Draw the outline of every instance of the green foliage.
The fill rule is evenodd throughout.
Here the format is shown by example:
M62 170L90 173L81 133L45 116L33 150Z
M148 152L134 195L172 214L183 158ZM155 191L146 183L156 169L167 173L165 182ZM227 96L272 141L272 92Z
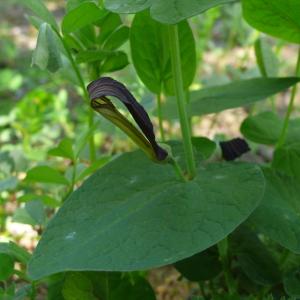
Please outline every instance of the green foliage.
M295 0L279 0L275 1L271 0L262 1L258 0L242 0L243 13L244 17L250 25L259 30L266 33L276 37L281 38L290 42L300 43L300 5L299 1Z
M259 101L264 100L269 97L287 89L300 81L298 78L257 78L238 81L228 84L199 90L191 93L190 99L189 111L191 116L201 115L219 112L228 109L244 106Z
M73 9L68 11L68 12L64 17L62 23L62 30L64 34L68 34L69 33L78 31L78 30L95 22L102 18L104 15L105 17L105 11L100 9L95 3L91 2L84 2L81 4Z
M232 3L234 0L213 0L205 1L181 0L167 0L163 1L155 0L148 0L144 1L134 0L106 0L105 5L107 9L119 13L135 13L146 9L150 7L151 17L160 22L170 24L174 24L193 16L204 12L209 9L222 4Z
M162 166L148 161L142 153L132 153L121 156L88 179L83 186L70 197L48 227L29 265L29 271L32 278L36 278L66 270L100 270L129 271L155 267L174 262L207 248L223 238L249 216L259 202L264 188L263 178L257 167L245 164L210 165L199 170L199 178L187 183L179 182L171 166ZM159 234L161 227L173 234ZM234 194L229 187L233 185L237 188ZM215 179L218 183L218 192L215 191ZM193 232L194 240L189 238L189 232ZM113 181L115 189L109 188ZM85 257L81 253L91 253ZM157 249L150 253L148 249ZM122 253L126 253L125 261ZM75 211L77 218L73 218ZM90 259L97 256L96 260ZM214 202L209 201L213 198Z
M299 240L300 221L298 217L299 213L299 184L297 180L278 174L274 170L265 169L264 172L266 180L266 191L262 201L258 208L255 211L250 218L251 222L258 230L288 249L296 253L300 253L300 238Z
M13 273L14 269L14 261L10 256L6 254L0 253L0 280L4 281L5 280L9 278Z
M273 53L271 45L267 42L267 40L263 38L259 38L255 43L255 52L258 66L263 77L275 77L278 75L279 63L278 59L274 52Z
M36 15L42 20L47 23L54 27L52 28L58 29L58 26L54 17L49 11L45 5L43 0L21 0L20 3L25 6L27 7Z
M269 145L275 145L280 137L281 131L283 127L283 120L276 114L272 112L264 112L257 115L248 117L241 125L241 131L244 136L248 139L254 142ZM299 139L298 131L300 127L300 119L295 119L289 121L289 127L286 140L286 144L296 143Z
M287 175L296 178L298 181L300 178L300 143L291 143L293 144L286 145L275 150L272 165L273 168Z
M150 16L148 12L143 12L136 15L133 21L130 38L131 50L133 63L138 74L143 82L149 90L156 94L161 93L163 87L170 93L174 94L174 89L172 85L172 79L170 58L168 36L168 27L153 20ZM184 88L187 89L193 81L196 69L196 60L195 43L192 32L188 23L186 21L179 24L179 38L181 46L182 69L184 80ZM145 44L145 40L152 41Z
M285 275L284 280L284 287L288 295L292 297L300 297L300 285L299 270L294 270Z
M31 169L27 172L26 180L29 181L33 182L46 183L60 184L67 185L69 184L68 180L62 175L61 175L59 171L48 166L38 166Z
M47 69L52 72L55 72L63 66L63 64L60 50L59 49L59 41L55 33L50 25L44 22L40 27L37 42L36 48L33 54L32 64L37 66L43 70Z
M237 256L237 261L239 265L245 274L254 282L258 284L265 285L271 285L279 283L281 279L281 275L279 270L279 266L272 256L272 254L265 245L261 242L256 233L243 226L233 233L231 237L231 243L232 253Z
M202 252L196 254L190 257L183 260L179 261L174 264L175 268L186 278L191 281L195 281L197 282L207 280L211 280L221 273L222 267L216 247L212 247Z
M296 47L286 42L300 43L300 4L295 0L164 0L116 0L14 1L9 5L0 0L0 10L8 23L20 10L9 12L20 4L33 13L27 19L38 31L32 63L36 68L29 69L27 39L20 39L18 31L4 23L0 24L0 233L0 298L17 300L46 298L50 300L96 299L109 300L154 300L157 296L149 283L149 278L157 290L156 276L162 270L140 271L168 265L168 273L174 266L178 277L189 290L181 299L265 299L299 299L300 235L299 211L300 147L300 130L297 87L300 73L300 51L295 72L293 66ZM132 142L104 119L96 119L91 108L89 82L104 77L113 77L122 82L130 92L123 102L135 120L145 120L145 113L139 105L131 106L131 93L149 113L150 121L143 122L142 131L149 132L154 128L154 140L161 141L157 146L169 151L167 158L154 163L139 151L130 152L134 147ZM235 161L223 163L218 143L238 137L232 116L246 116L239 130L250 143L251 152ZM117 115L106 105L116 101L99 96L97 104L113 124ZM99 86L105 95L112 95L111 89L117 89L117 95L124 95L124 86ZM133 121L120 105L116 105L116 110L127 125ZM129 125L126 132L131 138L133 128ZM22 33L29 32L22 21ZM238 111L220 112L241 107ZM129 17L123 13L137 13ZM186 280L197 282L191 286ZM181 129L182 141L178 139Z

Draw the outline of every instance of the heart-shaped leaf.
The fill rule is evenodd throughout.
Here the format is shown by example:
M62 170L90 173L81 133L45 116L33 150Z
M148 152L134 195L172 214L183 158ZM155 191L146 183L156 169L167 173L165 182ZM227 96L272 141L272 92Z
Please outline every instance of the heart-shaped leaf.
M178 179L172 165L154 163L146 158L142 152L135 152L122 155L95 173L67 200L46 229L29 265L30 276L35 279L66 270L130 271L152 268L176 262L206 249L224 238L249 216L258 204L264 192L264 181L261 170L254 165L241 163L212 164L198 169L198 175L193 181L183 182Z

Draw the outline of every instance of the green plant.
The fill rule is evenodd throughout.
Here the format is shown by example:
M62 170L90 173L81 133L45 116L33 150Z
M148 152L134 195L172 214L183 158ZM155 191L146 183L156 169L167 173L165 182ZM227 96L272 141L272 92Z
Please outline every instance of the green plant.
M300 80L300 50L295 73L290 77L278 77L278 62L271 46L262 38L255 43L255 54L261 76L195 90L191 90L197 67L196 45L193 32L187 19L222 4L233 5L233 0L188 1L184 0L151 1L123 0L89 1L67 1L66 12L59 26L42 1L21 1L36 14L29 19L39 30L36 49L33 54L33 64L53 72L63 72L79 89L85 105L82 109L88 114L88 129L78 138L65 137L47 154L68 160L68 168L60 168L58 163L38 165L28 170L24 183L28 190L19 200L27 204L17 212L15 218L25 220L42 231L41 239L28 262L29 255L14 244L0 244L3 270L0 274L0 280L7 280L14 271L14 261L21 260L22 268L18 275L30 283L24 293L34 299L40 285L47 284L49 299L155 299L155 294L141 271L172 264L186 279L199 283L199 299L276 299L280 297L299 297L300 238L299 197L300 160L299 119L291 119L297 93L297 84ZM275 154L270 161L260 164L233 160L249 150L247 143L239 139L220 143L224 160L217 152L217 142L194 135L192 118L252 105L251 114L242 122L240 131L255 149L257 144L272 146ZM243 15L246 21L256 29L289 42L300 43L300 6L297 0L281 1L241 0ZM162 143L157 142L151 119L126 86L103 75L122 69L128 64L126 50L118 50L129 39L132 62L141 81L157 98L157 115ZM94 110L125 132L144 152L139 150L114 157L100 155L94 138L99 126L95 121ZM43 119L34 117L41 114L33 111L32 116L14 123L24 136L31 136L40 129ZM163 120L179 118L182 140L169 141L163 125ZM289 105L283 120L276 110L275 95L292 87ZM254 105L271 97L272 112L257 112ZM123 24L118 13L135 13L130 29ZM134 126L128 116L110 97L116 98L124 104L139 127ZM44 193L52 183L58 186L55 197ZM89 159L81 158L88 141ZM43 193L37 197L31 190L34 185ZM15 290L6 288L2 294L13 295ZM3 182L1 177L0 186L10 184L14 190L17 184ZM48 224L45 211L54 216ZM30 139L23 146L30 152ZM27 257L20 260L19 252ZM43 110L43 101L37 108ZM55 214L53 209L61 206Z

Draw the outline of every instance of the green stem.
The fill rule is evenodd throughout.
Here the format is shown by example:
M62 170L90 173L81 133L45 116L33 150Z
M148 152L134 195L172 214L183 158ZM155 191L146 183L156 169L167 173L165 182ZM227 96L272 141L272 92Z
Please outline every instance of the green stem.
M79 69L70 51L68 46L59 32L54 29L56 33L63 45L66 52L68 58L75 73L79 83L80 87L82 90L84 99L87 104L88 104L89 108L89 128L92 128L94 124L94 119L93 115L94 113L92 109L89 104L90 101L88 93L86 89L84 81ZM96 154L94 136L92 133L89 142L90 159L92 163L95 160Z
M234 280L231 275L230 264L230 262L228 254L228 240L226 237L225 239L219 242L217 246L218 246L218 250L220 258L221 263L222 263L224 275L225 280L229 294L232 295L235 293L235 284Z
M208 300L209 300L209 299L205 292L205 288L202 286L202 282L198 282L199 289L201 293L201 297L202 295L203 299Z
M165 142L165 138L163 126L163 122L162 109L162 104L161 93L158 93L157 96L157 112L158 116L159 126L161 141L164 142Z
M171 157L169 158L169 162L173 167L178 176L179 179L181 179L186 182L187 180L187 178L185 177L183 172L180 166L176 160L175 158Z
M289 124L290 118L294 108L294 104L297 92L297 88L298 88L297 84L293 87L290 100L285 118L283 127L281 133L280 137L277 144L277 148L281 147L285 142L286 140ZM296 76L299 77L300 75L300 47L298 51L298 56L296 68Z
M178 29L177 25L170 25L169 28L170 48L172 65L173 77L176 97L178 110L181 126L185 156L186 160L189 178L192 179L196 174L196 168L194 156L191 139L191 135L187 113L186 108L185 93L184 93L182 73L181 64L180 49L178 33Z

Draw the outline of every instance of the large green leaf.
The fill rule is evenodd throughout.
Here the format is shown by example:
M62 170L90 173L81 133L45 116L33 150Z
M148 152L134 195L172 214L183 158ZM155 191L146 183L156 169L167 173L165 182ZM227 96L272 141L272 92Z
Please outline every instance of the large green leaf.
M44 23L40 26L37 40L37 44L33 54L32 63L34 65L36 65L43 70L47 69L52 72L55 72L59 69L63 67L63 62L60 50L59 40L56 34L50 25L46 23Z
M143 10L150 7L151 17L158 21L163 23L174 24L193 16L202 13L207 10L213 7L223 4L231 3L236 0L163 0L165 1L157 0L105 0L105 5L107 9L119 13L135 13Z
M265 169L264 172L266 180L266 189L265 194L261 203L251 216L250 220L257 229L271 238L283 246L296 253L300 253L300 186L298 182L291 178L276 174L276 172L269 169Z
M279 171L283 172L284 174L297 178L300 183L300 144L299 142L297 143L292 143L288 145L285 145L281 147L276 149L274 153L274 158L272 162L272 167Z
M231 235L230 243L232 255L236 256L238 264L246 275L254 282L258 284L265 285L272 285L281 282L281 274L279 268L279 266L268 249L266 245L261 242L256 233L245 226L242 226Z
M82 28L95 22L105 16L106 12L105 11L100 9L94 2L83 2L83 3L68 12L64 17L62 23L62 31L66 34L77 31L78 30Z
M250 79L233 82L229 84L206 88L198 91L192 92L189 108L189 112L191 116L201 115L219 112L224 110L244 106L259 101L263 100L282 91L283 91L299 82L300 78L253 78L255 79Z
M236 81L228 84L215 86L201 89L201 90L190 92L190 101L188 104L188 112L191 117L219 112L227 109L231 109L248 105L255 102L264 100L271 96L283 91L288 88L299 82L300 78L258 78ZM163 103L162 108L163 117L171 120L178 118L178 114L176 104L174 97L168 97L166 102ZM277 123L276 128L279 127Z
M199 168L197 177L193 181L185 182L180 181L171 165L153 163L139 151L122 155L95 173L76 191L72 194L48 225L29 265L30 276L35 279L55 273L67 270L131 271L156 267L176 262L206 249L225 237L247 218L258 204L264 192L264 179L259 168L250 164L238 164L232 163L214 164Z
M48 23L53 26L56 30L58 30L58 26L54 17L50 12L45 5L43 0L21 0L18 2L27 7L37 16L42 20L47 23Z
M248 117L244 121L241 126L241 131L244 136L248 139L254 142L269 145L274 145L278 142L284 123L283 119L282 119L276 114L272 112L264 112L257 115ZM290 121L286 140L286 144L292 144L290 143L300 142L300 137L299 133L300 127L300 119L295 119Z
M171 67L168 40L168 30L167 26L159 23L152 19L148 12L143 12L136 15L133 21L131 29L130 38L131 50L133 62L139 76L148 89L157 94L161 92L162 87L164 84L170 94L173 92ZM196 71L196 62L195 43L192 31L188 23L186 21L179 24L179 35L181 54L183 78L184 78L184 87L187 89L192 82Z
M259 30L266 33L276 37L284 39L291 42L300 43L300 2L297 0L250 0L242 0L243 14L246 20L250 25Z

